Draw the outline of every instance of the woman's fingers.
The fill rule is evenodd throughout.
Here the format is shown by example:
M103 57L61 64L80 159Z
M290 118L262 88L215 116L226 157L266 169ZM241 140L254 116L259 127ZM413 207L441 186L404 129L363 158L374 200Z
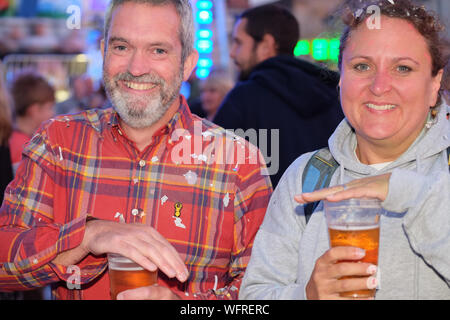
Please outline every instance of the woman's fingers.
M294 200L301 204L318 201L326 199L330 201L339 201L352 198L362 198L364 197L377 198L383 201L386 199L388 192L389 180L392 173L386 173L386 174L353 180L343 185L339 185L314 191L310 193L303 193L295 196Z

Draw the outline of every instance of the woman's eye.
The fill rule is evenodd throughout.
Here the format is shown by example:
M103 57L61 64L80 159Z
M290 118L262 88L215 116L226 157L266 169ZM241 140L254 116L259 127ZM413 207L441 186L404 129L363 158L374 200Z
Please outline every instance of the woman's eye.
M404 65L400 65L402 66L398 66L397 69L399 72L404 73L408 73L413 70L412 69L412 68L409 67Z
M363 63L359 63L355 65L354 66L353 68L357 71L363 72L366 71L370 70L370 69L369 65Z

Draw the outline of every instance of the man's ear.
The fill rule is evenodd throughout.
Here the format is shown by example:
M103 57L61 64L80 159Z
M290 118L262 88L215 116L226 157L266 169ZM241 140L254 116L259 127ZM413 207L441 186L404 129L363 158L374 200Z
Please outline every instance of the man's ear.
M188 80L192 72L197 64L199 56L198 52L194 49L191 53L186 59L184 63L183 76L183 80L186 81Z
M100 43L100 49L102 56L103 60L105 58L104 56L105 50L104 52L105 46L105 39L102 39Z
M262 41L260 41L258 45L261 61L265 60L272 57L276 56L278 52L278 47L276 42L274 38L271 34L266 33L263 37Z

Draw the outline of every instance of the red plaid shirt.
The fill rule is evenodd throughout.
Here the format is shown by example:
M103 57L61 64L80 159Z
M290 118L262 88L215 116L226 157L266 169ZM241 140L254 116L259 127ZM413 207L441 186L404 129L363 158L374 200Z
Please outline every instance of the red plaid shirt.
M191 274L184 284L160 274L159 283L169 287L181 297L189 299L235 299L250 256L253 240L263 218L272 190L269 177L258 150L243 139L229 134L225 134L225 130L191 114L183 96L180 107L171 120L153 136L151 144L141 153L120 129L117 114L111 109L89 111L75 115L61 116L45 124L24 149L24 158L12 183L8 186L0 213L0 290L22 290L55 283L53 293L58 299L109 299L109 282L106 257L89 255L79 263L81 290L69 290L67 283L74 279L74 269L51 263L58 254L79 245L83 238L87 215L101 219L148 224L158 231L177 249ZM255 154L259 161L251 161Z

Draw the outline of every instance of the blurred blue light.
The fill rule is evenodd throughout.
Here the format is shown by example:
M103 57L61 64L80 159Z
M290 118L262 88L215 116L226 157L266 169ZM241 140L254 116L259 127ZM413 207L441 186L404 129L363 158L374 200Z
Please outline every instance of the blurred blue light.
M199 79L203 79L207 77L209 75L210 71L210 69L204 68L199 68L196 70L196 74Z
M197 34L198 38L205 38L207 39L212 37L212 31L207 29L201 29L197 31Z
M203 10L197 12L197 22L200 24L207 24L212 23L213 19L213 16L211 11Z
M213 50L213 42L210 40L200 40L198 41L196 46L199 53L211 53Z
M212 59L208 58L200 58L198 61L197 66L201 68L211 68L213 64L213 63Z
M206 10L211 9L213 5L212 1L202 0L201 1L197 1L196 5L198 9L202 10Z

